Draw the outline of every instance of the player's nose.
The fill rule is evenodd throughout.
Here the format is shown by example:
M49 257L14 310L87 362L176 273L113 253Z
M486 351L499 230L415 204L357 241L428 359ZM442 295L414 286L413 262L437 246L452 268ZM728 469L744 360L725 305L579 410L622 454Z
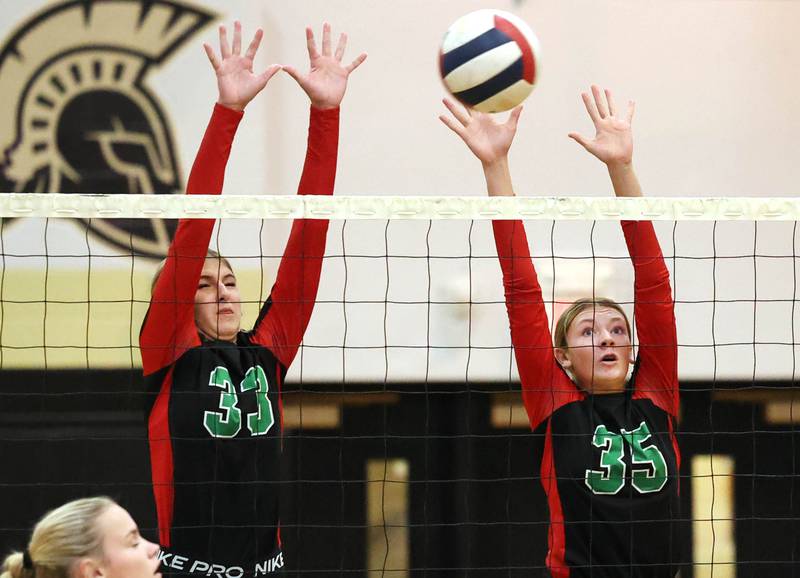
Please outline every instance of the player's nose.
M229 288L221 281L217 283L217 297L219 301L229 301Z
M600 329L600 346L611 346L615 343L613 334L606 329Z
M145 540L147 544L147 553L149 558L154 558L158 553L160 549L159 545L155 543Z

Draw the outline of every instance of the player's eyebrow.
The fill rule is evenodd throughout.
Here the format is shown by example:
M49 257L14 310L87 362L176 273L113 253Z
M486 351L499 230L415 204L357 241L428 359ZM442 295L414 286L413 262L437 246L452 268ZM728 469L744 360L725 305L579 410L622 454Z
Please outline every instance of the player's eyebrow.
M587 318L580 319L575 322L576 325L592 324L596 321L597 317L585 317ZM624 322L624 318L620 315L616 315L607 319L610 322Z

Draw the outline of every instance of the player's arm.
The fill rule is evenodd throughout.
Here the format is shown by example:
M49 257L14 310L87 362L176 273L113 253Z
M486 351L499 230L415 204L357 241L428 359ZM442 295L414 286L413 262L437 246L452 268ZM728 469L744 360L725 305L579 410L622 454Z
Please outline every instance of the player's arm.
M647 397L670 414L677 415L678 406L677 353L677 336L669 275L652 223L646 221L634 222L623 221L622 228L635 273L635 309L634 313L639 341L639 379L636 380L636 396ZM609 90L602 91L596 86L591 86L592 94L582 93L582 99L596 130L593 140L576 133L568 134L589 152L606 164L616 197L642 197L642 191L633 167L633 143L631 126L634 112L634 103L630 100L624 113L618 113L612 94Z
M263 306L254 330L253 340L270 348L284 367L288 367L295 356L311 316L317 293L325 247L328 224L327 220L297 220L293 225L270 296ZM283 69L293 77L308 96L311 104L307 150L304 166L298 189L298 194L332 195L334 188L338 151L339 121L339 108L346 91L348 76L367 58L364 52L348 65L342 63L347 41L345 33L340 35L336 49L332 50L330 24L324 23L321 50L318 50L311 27L305 30L310 64L310 71L304 75L290 65Z
M180 221L163 268L156 282L140 336L144 374L150 374L172 363L186 350L199 344L194 318L194 297L215 221L211 219L186 219ZM263 35L262 31L258 30L245 54L241 54L241 25L237 22L234 27L233 43L229 45L226 27L220 26L220 56L207 43L204 47L216 74L219 91L219 96L193 165L187 184L187 194L221 194L225 168L230 153L232 142L246 105L260 92L279 67L273 65L258 76L252 72L253 61Z
M649 398L657 405L672 415L677 416L679 405L677 366L677 334L669 275L652 223L648 221L625 221L622 226L635 274L634 288L635 292L635 316L639 345L639 377L636 381L636 396Z
M524 227L522 221L493 221L495 241L502 272L511 336L522 384L522 396L533 428L563 404L579 396L577 389L556 362L542 293L530 254ZM444 103L453 116L441 115L441 121L462 138L469 148L482 163L489 196L514 196L508 161L508 152L513 141L522 107L515 108L504 123L495 122L491 116L460 107L446 98Z

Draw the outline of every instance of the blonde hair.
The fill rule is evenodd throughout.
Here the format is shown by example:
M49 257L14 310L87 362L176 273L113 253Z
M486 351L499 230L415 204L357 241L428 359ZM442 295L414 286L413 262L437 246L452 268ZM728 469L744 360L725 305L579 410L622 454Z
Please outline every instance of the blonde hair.
M590 308L600 308L604 307L616 310L622 315L625 321L628 334L631 335L631 327L627 315L619 304L610 299L602 297L594 298L581 298L572 303L560 316L556 325L554 336L554 346L558 349L565 349L568 347L566 334L570 326L580 312Z
M117 503L106 497L96 497L76 500L63 505L47 513L35 526L27 550L33 569L24 568L24 553L15 552L7 556L0 570L0 578L70 578L77 563L82 558L102 555L102 545L103 537L98 527L97 520L102 514Z
M217 252L211 249L207 249L206 259L217 259L219 260L233 272L233 269L228 259L222 256ZM159 278L165 266L167 259L163 259L158 265L151 282L151 296L154 291Z

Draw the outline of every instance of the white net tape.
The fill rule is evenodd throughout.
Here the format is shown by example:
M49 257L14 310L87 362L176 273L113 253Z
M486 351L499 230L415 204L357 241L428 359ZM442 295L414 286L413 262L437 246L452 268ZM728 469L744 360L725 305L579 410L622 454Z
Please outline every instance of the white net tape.
M755 198L751 197L711 198L696 197L686 198L527 197L363 196L188 195L18 194L0 194L0 217L125 218L178 218L182 217L240 219L283 219L300 218L346 220L383 219L464 220L522 219L527 220L682 220L757 221L764 220L791 221L800 219L800 198Z

